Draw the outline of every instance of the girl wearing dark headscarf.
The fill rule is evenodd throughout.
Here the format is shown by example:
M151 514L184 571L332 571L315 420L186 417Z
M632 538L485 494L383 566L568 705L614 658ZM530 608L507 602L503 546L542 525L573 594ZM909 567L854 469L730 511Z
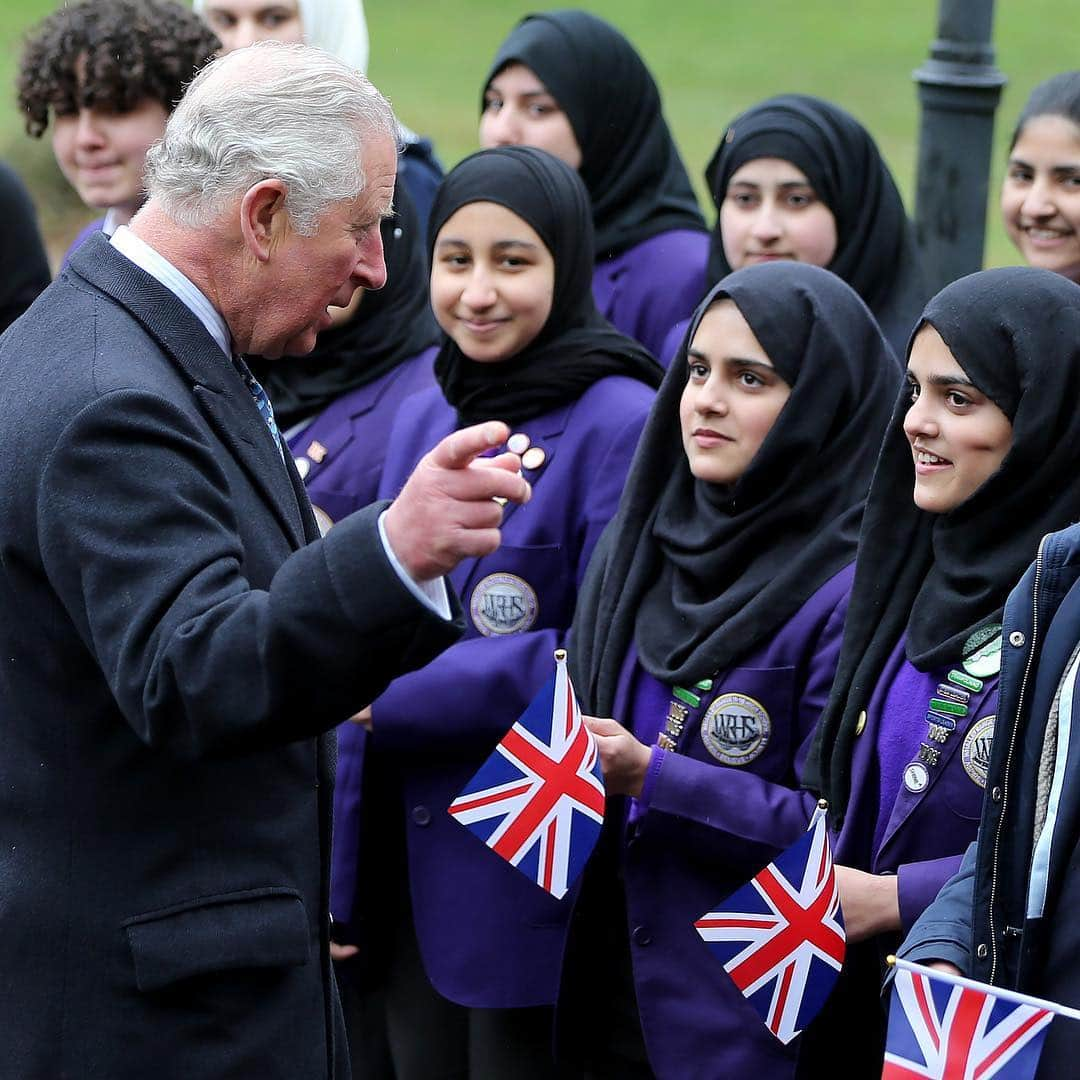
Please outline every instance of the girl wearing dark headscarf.
M479 140L485 147L526 144L548 150L578 170L589 192L596 235L596 262L592 288L599 311L617 327L657 355L670 328L691 312L705 290L706 230L691 185L663 114L658 87L636 50L619 31L595 15L574 9L525 16L500 47L485 82Z
M797 788L800 766L833 677L865 494L900 371L871 314L847 284L818 267L786 263L744 269L725 278L700 304L677 363L669 369L645 429L619 510L591 563L574 622L569 655L583 710L607 719L588 721L598 736L609 800L604 838L587 871L575 911L560 995L558 1028L566 1040L565 1053L604 1077L789 1076L796 1052L775 1039L699 939L692 924L806 830L815 801Z
M1056 75L1036 87L1026 104L1013 134L1007 172L1001 195L1001 210L1007 233L1028 264L1057 272L1080 284L1080 70Z
M553 1076L549 1030L567 909L489 851L447 814L447 807L551 675L553 654L568 630L587 559L616 507L629 462L662 372L640 345L618 333L599 315L591 297L592 239L588 195L573 169L538 149L512 147L477 153L450 172L436 198L429 233L432 307L445 335L435 366L439 387L412 397L401 410L390 437L381 493L392 497L423 454L444 435L481 417L504 419L514 430L506 448L519 454L534 495L526 507L507 506L497 553L463 562L450 576L465 608L466 637L421 671L395 681L363 717L371 726L363 810L374 849L365 847L360 868L357 827L335 836L340 881L350 874L348 917L369 960L389 952L384 972L375 973L386 989L390 1041L398 1080L431 1077L433 1059L447 1076ZM365 731L354 724L340 746L346 759Z
M718 215L710 244L708 279L712 284L739 267L783 258L825 266L852 286L871 310L896 354L901 355L930 291L925 286L913 232L894 181L871 136L850 114L828 102L805 95L783 95L763 101L730 123L705 173ZM681 339L670 334L660 357L672 356Z
M829 801L832 823L839 831L835 849L849 948L844 975L823 1016L804 1035L810 1077L829 1060L841 1025L854 1076L881 1064L883 1025L877 998L881 961L960 864L960 855L976 833L986 782L1002 654L1023 642L1000 639L1002 611L1007 594L1034 556L1042 536L1080 517L1080 355L1075 347L1078 289L1062 277L1025 267L972 274L950 285L928 303L909 350L907 381L884 441L867 503L838 673L804 779Z

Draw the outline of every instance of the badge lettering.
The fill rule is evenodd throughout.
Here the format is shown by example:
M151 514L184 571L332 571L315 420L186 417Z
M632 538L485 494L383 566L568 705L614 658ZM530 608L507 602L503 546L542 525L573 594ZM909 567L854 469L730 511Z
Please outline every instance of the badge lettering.
M538 603L535 591L524 579L510 573L494 573L482 579L473 591L470 606L472 620L478 631L485 636L498 636L519 633L529 629L535 622L538 612Z
M987 784L996 715L981 717L973 724L966 735L961 748L961 759L965 770L972 781L984 790Z
M738 693L725 693L717 697L708 708L701 724L701 738L710 755L725 765L744 766L757 759L764 751L771 735L771 720L764 706L754 698Z

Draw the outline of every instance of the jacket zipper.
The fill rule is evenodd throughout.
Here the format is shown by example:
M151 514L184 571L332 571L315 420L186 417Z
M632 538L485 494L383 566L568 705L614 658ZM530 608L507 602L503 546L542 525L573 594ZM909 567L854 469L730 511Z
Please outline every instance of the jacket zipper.
M1029 651L1019 692L1008 752L1006 758L1001 787L1001 807L998 825L995 833L991 867L989 910L988 915L991 957L991 967L988 983L994 985L998 956L997 938L994 927L995 897L996 897L1001 837L1006 817L1010 775L1013 757L1030 674L1038 640L1038 595L1045 545L1050 536L1046 535L1040 542L1035 563L1032 597L1031 639L1029 643Z

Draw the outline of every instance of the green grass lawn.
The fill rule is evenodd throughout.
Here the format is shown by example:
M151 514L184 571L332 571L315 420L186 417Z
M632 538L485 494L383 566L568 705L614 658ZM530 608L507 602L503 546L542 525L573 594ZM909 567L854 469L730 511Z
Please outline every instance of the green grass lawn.
M922 63L935 30L936 0L830 0L757 0L753 3L716 0L606 0L581 5L614 21L636 43L661 85L668 117L699 191L705 197L701 174L727 121L736 113L767 95L787 91L812 93L834 100L859 117L876 137L907 199L914 191L918 112L911 72ZM450 165L475 148L481 80L500 40L529 4L516 8L502 0L366 0L372 47L370 75L391 98L404 123L433 138L445 164ZM1080 11L1075 0L998 0L995 31L998 64L1008 79L997 124L993 190L999 185L1007 140L1017 112L1034 84L1050 74L1080 65ZM61 246L88 215L67 193L46 144L36 144L23 134L10 90L0 114L0 153L20 169L32 187L53 246ZM54 0L4 0L0 5L0 85L11 88L23 31L55 6ZM987 260L992 265L1016 261L992 206L989 217Z

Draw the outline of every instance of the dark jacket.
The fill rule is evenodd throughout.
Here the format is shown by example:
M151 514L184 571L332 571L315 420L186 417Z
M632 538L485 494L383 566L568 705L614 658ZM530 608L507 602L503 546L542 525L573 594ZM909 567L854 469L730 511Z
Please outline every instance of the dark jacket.
M379 693L393 674L425 663L460 631L421 606L397 577L377 539L377 507L343 521L322 541L290 456L283 459L238 372L180 300L97 236L74 253L70 266L0 341L0 442L6 462L0 485L0 813L0 1037L4 1075L28 1080L223 1077L344 1078L349 1072L328 954L328 873L334 746L325 732Z
M900 954L911 960L947 959L975 979L1074 1006L1080 1005L1080 927L1073 916L1080 901L1080 881L1074 852L1080 832L1080 729L1070 721L1080 715L1080 687L1072 683L1072 694L1061 694L1063 679L1080 639L1080 526L1044 537L1034 564L1011 594L1005 609L999 710L978 841L969 848L961 867L909 933ZM1039 1076L1071 1076L1080 1050L1080 1027L1062 1019L1051 1027L1040 1063ZM1055 803L1052 778L1056 762L1044 760L1046 725L1052 716L1058 721L1061 786ZM1049 807L1038 845L1047 858L1035 862L1035 825L1040 793Z

